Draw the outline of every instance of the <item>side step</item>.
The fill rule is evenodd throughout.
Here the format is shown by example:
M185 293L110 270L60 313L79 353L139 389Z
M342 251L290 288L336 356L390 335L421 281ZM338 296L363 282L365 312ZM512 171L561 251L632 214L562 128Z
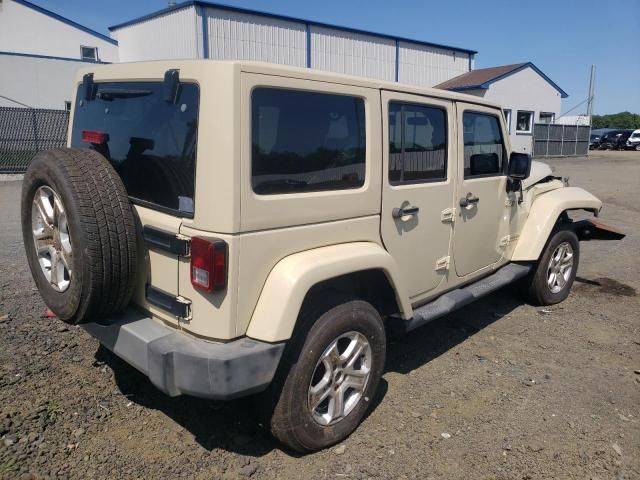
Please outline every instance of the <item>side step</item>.
M413 310L413 318L405 320L398 316L391 316L391 327L401 332L408 332L442 316L446 315L479 299L498 289L511 283L527 275L533 269L533 264L520 264L512 263L503 267L494 273L462 288L455 289L444 294L433 301Z

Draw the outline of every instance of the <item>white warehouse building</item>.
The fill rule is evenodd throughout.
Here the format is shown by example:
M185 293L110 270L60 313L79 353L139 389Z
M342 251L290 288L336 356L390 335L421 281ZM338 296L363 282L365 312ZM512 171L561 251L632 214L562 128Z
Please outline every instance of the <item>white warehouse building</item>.
M78 68L87 62L100 63L118 62L118 48L117 41L52 12L24 0L0 0L0 107L28 107L58 109L69 108L72 95L72 83Z
M569 95L531 62L522 63L479 69L471 71L437 85L438 88L475 95L496 102L503 107L505 119L510 136L510 142L513 150L526 153L532 153L534 128L535 123L554 124L560 116L561 101ZM576 124L576 122L567 122L567 124Z
M473 70L475 51L342 27L302 19L199 1L188 1L109 28L112 36L119 44L119 61L124 62L148 60L198 58L256 60L324 70L422 86L432 86Z

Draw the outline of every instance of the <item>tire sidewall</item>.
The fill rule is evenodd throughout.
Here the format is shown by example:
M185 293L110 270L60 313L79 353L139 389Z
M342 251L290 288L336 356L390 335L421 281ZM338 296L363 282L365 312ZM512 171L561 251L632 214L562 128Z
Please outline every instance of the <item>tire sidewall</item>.
M79 215L74 197L65 180L56 169L50 167L41 154L38 154L31 163L23 181L21 214L22 218L23 241L28 262L36 285L45 302L62 320L67 321L75 316L81 301L83 280L86 274L83 270L82 256L84 251L84 237L78 221ZM66 213L73 254L71 259L72 277L68 288L63 292L59 292L53 289L45 277L40 265L34 243L32 228L32 204L37 189L43 186L48 186L56 193L62 202Z
M558 303L566 299L569 294L577 273L579 262L580 253L579 248L579 241L576 234L570 228L561 228L554 233L551 237L545 248L544 252L540 259L535 280L535 286L539 291L540 296L542 303L550 305ZM568 242L573 249L573 264L570 276L563 289L556 293L552 292L547 283L547 270L551 257L559 245L564 242Z
M359 424L373 400L384 368L386 353L386 340L384 326L378 312L367 302L355 300L332 308L320 317L308 333L296 362L292 367L286 381L283 392L285 403L288 407L289 424L293 427L297 441L305 450L317 450L337 443L352 433ZM333 425L323 426L314 420L307 406L309 386L319 358L333 340L350 331L356 331L366 336L370 345L372 356L371 372L361 399L347 416Z

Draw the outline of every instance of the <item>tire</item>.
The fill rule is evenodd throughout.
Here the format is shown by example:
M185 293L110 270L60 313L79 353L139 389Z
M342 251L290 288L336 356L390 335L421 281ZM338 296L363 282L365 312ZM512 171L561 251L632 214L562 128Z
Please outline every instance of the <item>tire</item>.
M27 259L36 285L45 303L58 318L71 324L100 320L124 309L131 299L136 281L137 258L136 243L136 228L133 211L122 181L109 162L98 152L86 149L61 148L38 153L29 165L23 181L21 205L22 232Z
M294 335L287 347L280 369L271 387L260 400L267 409L264 424L275 438L293 450L300 452L315 451L342 441L358 426L372 403L384 368L386 351L386 339L383 321L375 308L367 302L338 294L329 294L324 300L311 304L301 312ZM347 386L354 378L337 369L333 372L335 381L325 379L330 378L329 371L320 358L325 357L327 362L331 362L331 355L325 356L327 350L337 339L336 348L349 360L347 349L366 338L369 349L364 349L361 357L353 364L355 369L360 368L361 373L368 369L368 374L360 395ZM321 402L313 412L309 405L310 386L318 387L326 384L328 388L322 390L344 399L344 416L329 420L332 396ZM326 404L327 412L322 416Z
M535 305L543 306L556 304L565 300L569 294L576 275L579 262L579 242L577 236L571 228L565 225L556 230L552 233L538 262L533 272L527 279L527 293L529 301ZM570 256L570 266L566 269L561 266L569 263L569 258L562 253L562 246ZM561 268L559 272L553 277L553 269ZM554 260L552 265L552 256Z

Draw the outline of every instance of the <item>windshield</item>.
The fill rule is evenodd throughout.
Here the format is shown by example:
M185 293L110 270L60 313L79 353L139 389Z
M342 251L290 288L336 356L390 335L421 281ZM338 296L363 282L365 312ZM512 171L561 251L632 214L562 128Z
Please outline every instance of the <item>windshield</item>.
M71 145L78 148L91 148L97 150L109 160L121 177L129 195L133 202L183 216L192 217L194 210L194 192L199 90L196 84L180 83L176 101L172 103L163 99L163 82L105 82L95 84L95 99L84 100L82 86L78 89L73 125Z

